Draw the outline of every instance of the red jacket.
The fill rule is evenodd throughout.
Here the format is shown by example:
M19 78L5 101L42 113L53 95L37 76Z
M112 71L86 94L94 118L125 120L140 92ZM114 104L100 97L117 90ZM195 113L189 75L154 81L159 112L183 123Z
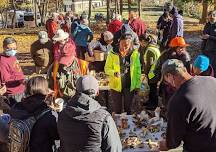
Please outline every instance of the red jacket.
M50 20L47 20L46 24L46 28L48 33L48 36L51 40L53 38L58 28L58 23L52 20L52 19L48 19Z
M5 83L7 89L6 94L9 95L13 95L21 93L23 93L25 89L24 80L24 75L22 70L20 66L18 61L15 56L7 57L9 56L0 55L0 84Z
M147 28L146 24L139 18L135 19L131 21L129 21L129 24L132 29L138 36L138 37L145 33Z
M73 61L74 57L76 57L77 56L76 51L76 46L74 41L70 38L69 39L67 43L66 41L66 44L62 47L64 48L60 49L60 43L58 42L57 41L54 45L54 60L60 62L58 63L63 64L67 66L71 65Z
M108 26L108 31L109 31L114 34L121 29L121 27L123 23L119 20L113 20Z

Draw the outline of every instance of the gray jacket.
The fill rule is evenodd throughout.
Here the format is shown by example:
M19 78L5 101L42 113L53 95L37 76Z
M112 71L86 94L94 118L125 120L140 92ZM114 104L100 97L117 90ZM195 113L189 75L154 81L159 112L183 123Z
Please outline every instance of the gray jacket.
M61 152L117 152L122 152L122 147L120 139L115 123L112 118L110 114L102 107L100 105L97 101L89 97L88 95L80 93L75 95L69 102L65 109L60 113L58 123L58 129L61 141Z

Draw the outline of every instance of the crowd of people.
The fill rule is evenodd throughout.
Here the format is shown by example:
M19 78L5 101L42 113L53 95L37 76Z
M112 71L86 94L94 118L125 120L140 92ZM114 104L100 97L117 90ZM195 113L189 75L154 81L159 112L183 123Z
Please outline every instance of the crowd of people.
M84 12L79 16L71 11L64 15L55 13L47 20L46 27L47 31L39 31L37 40L32 44L30 52L35 65L35 73L42 76L32 76L27 81L16 57L17 49L17 41L12 37L5 38L3 42L3 52L0 56L0 108L3 112L0 117L0 152L51 152L55 151L66 152L100 152L122 152L122 146L116 126L111 114L98 102L96 97L100 94L98 79L88 73L90 69L105 73L109 80L109 86L111 97L111 113L118 114L125 112L130 116L134 97L140 90L142 82L141 74L147 78L150 89L147 102L143 105L144 109L155 110L158 106L158 97L162 96L162 104L167 112L166 116L168 124L166 139L159 142L159 150L167 150L178 147L184 141L184 152L216 152L216 120L215 111L216 105L215 101L216 81L214 77L216 69L216 11L209 12L208 19L201 36L203 41L201 48L202 53L193 60L187 50L188 45L184 38L184 26L182 12L167 2L164 7L164 13L159 19L157 25L157 35L148 33L146 24L138 15L136 11L131 11L127 22L122 22L120 14L115 14L107 27L107 31L103 32L98 40L93 40L94 34L88 24L88 15ZM105 54L105 60L88 63L85 59L86 55L93 57L96 49ZM60 140L60 147L55 146L55 140ZM60 98L64 101L59 103Z

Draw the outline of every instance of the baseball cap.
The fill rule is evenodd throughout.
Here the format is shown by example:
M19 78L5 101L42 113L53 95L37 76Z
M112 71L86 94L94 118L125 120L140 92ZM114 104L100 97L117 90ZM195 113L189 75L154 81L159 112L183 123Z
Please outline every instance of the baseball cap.
M161 72L163 76L164 75L168 73L172 73L180 70L181 69L185 69L185 67L182 61L177 59L169 59L164 63L163 63Z
M48 42L49 38L48 39L48 35L46 31L41 31L38 33L39 41L43 44L45 43Z
M196 67L202 71L202 72L207 70L209 66L209 58L207 56L203 55L199 55L195 60L193 66Z
M84 92L89 90L93 90L94 91L93 94L96 95L98 93L99 89L99 85L98 80L94 77L90 75L86 75L81 77L77 80L76 84L76 88L78 92Z

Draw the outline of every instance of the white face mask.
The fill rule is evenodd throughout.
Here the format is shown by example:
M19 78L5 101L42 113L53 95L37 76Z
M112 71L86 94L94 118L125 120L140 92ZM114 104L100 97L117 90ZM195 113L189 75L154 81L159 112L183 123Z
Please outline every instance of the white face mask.
M13 49L6 49L4 52L5 55L8 56L15 56L17 52L17 50Z

